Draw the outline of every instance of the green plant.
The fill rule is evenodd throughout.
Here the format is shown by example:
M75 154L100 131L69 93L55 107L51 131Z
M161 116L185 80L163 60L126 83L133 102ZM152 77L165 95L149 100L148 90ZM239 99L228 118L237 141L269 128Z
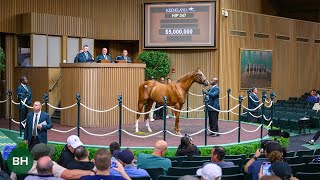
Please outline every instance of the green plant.
M146 63L145 75L147 79L151 79L153 76L155 79L159 79L161 77L166 77L167 75L170 71L170 63L168 55L166 52L158 51L144 51L139 55L138 59Z
M2 48L0 46L0 71L5 71L5 54Z

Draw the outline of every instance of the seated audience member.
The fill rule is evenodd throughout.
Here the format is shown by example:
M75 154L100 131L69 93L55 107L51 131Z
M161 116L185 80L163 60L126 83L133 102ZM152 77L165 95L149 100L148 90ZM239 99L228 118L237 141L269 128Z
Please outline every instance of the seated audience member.
M225 149L221 146L214 146L212 149L210 156L211 156L211 162L206 163L202 166L206 166L204 165L209 164L211 163L216 164L222 168L234 167L235 166L233 162L228 162L224 161L224 158L226 153Z
M158 140L155 144L153 152L153 154L146 154L142 153L138 155L138 157L137 164L138 168L146 169L151 168L163 168L165 171L165 173L169 171L168 170L171 166L171 160L167 158L164 158L168 145L166 141L160 140Z
M109 145L109 149L112 157L111 156L111 161L115 161L116 160L114 156L113 157L113 152L116 150L121 150L120 147L119 143L117 142L113 142Z
M67 143L64 147L61 153L58 164L66 168L69 162L70 163L74 158L74 150L78 147L83 145L83 143L81 142L79 137L75 135L72 135L67 138Z
M197 170L196 174L199 176L201 176L201 180L220 180L222 176L222 171L221 167L218 166L218 165L211 163L209 164L208 164Z
M47 156L49 157L53 155L55 151L53 146L48 145L43 143L41 143L34 146L31 151L31 154L34 160L33 166L32 167L28 172L27 174L38 174L36 167L37 163L38 160L42 157ZM52 161L53 165L53 169L52 173L54 177L56 177L64 179L78 179L83 176L88 175L89 175L93 172L89 171L79 170L69 170L61 166L54 161ZM12 180L14 180L17 178L15 173L12 172L10 177L11 177Z
M311 103L315 103L319 102L319 101L316 95L316 91L315 90L311 90L310 93L311 94L307 97L306 102Z
M111 153L110 155L110 152L103 148L100 148L96 153L94 158L94 162L96 169L95 175L91 175L83 176L79 179L82 180L125 180L123 179L131 180L131 179L126 173L121 163L117 161L115 162L117 167L116 167L113 169L117 171L123 176L116 176L110 175Z
M67 169L75 169L86 170L90 170L94 168L94 164L89 159L89 153L84 146L78 146L74 151L74 153L75 159L74 159L67 165Z
M108 52L107 48L103 48L102 51L102 53L96 57L96 62L99 63L102 61L100 60L108 60L112 62L112 60L111 56Z
M185 136L181 138L181 142L177 149L176 154L176 156L188 156L188 159L192 160L192 156L199 156L201 153L197 147L196 145L192 144L192 140L191 137L190 137L186 135L187 136Z
M53 176L53 165L54 165L50 157L46 156L39 158L39 161L38 159L36 167L38 174L26 176L25 180L63 180L62 178L58 178Z
M133 162L134 160L134 156L132 152L130 150L126 149L127 150L117 151L119 150L114 151L113 155L123 166L125 171L129 177L149 177L149 175L147 171L143 169L140 169L135 166ZM121 174L113 168L110 171L110 175L119 176L121 176Z
M258 176L260 171L261 166L263 163L264 162L269 162L269 160L273 161L274 162L280 161L282 158L283 157L278 155L281 154L282 154L283 149L279 143L274 141L271 141L265 144L266 147L264 153L268 159L257 159L260 157L261 153L261 149L257 149L255 155L248 161L244 167L244 171L251 175L252 176L252 180L258 180Z
M80 53L75 57L74 62L76 63L80 63L93 62L94 60L94 59L90 52L88 51L89 49L88 45L84 45L83 48L83 52Z
M116 60L125 60L129 63L132 63L131 59L128 55L128 51L125 49L124 48L122 56L117 56Z
M74 63L77 63L79 54L80 54L84 51L83 50L82 48L77 55L76 55L74 59Z

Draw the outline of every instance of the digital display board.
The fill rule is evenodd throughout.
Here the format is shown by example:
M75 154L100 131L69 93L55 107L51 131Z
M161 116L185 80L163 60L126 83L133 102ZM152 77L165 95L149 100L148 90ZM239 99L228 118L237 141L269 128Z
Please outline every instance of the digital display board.
M163 48L167 47L169 48L184 47L188 48L193 47L215 47L215 21L216 17L215 10L215 1L208 2L201 2L179 3L172 3L150 4L146 3L144 6L144 44L145 48Z

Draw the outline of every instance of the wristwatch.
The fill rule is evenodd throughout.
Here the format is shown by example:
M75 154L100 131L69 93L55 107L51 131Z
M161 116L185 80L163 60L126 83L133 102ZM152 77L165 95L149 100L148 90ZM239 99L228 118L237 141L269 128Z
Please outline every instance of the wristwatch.
M255 160L257 160L259 158L254 155L253 158Z

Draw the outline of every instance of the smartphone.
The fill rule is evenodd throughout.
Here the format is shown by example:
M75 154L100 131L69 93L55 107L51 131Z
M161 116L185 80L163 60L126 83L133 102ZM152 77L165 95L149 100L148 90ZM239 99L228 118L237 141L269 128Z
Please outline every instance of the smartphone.
M270 176L271 175L270 168L271 165L270 162L263 162L262 168L263 174L263 175Z
M113 168L117 167L116 160L115 158L111 158L111 166L109 167Z

